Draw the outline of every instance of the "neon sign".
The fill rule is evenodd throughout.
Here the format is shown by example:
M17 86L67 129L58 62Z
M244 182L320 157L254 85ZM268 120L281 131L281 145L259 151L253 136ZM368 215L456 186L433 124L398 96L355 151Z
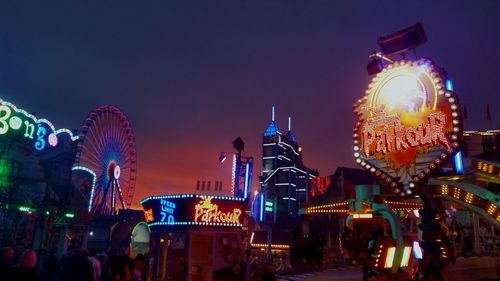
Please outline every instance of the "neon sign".
M171 222L175 222L174 213L175 207L176 209L176 204L170 201L163 199L160 200L161 209L161 213L160 211L161 217L161 222L166 222L164 221Z
M66 129L62 129L56 130L50 121L43 119L38 119L33 115L26 112L25 110L19 109L13 104L0 99L0 136L9 133L15 133L20 135L28 141L33 142L33 147L39 151L43 150L47 147L55 147L58 143L58 135L61 133L67 133L72 141L77 140L79 136L74 136L70 130Z
M145 209L144 214L146 221L147 222L149 223L154 221L153 212L153 210L151 209L147 210L146 211Z
M240 227L242 226L244 211L246 207L246 201L242 198L222 196L213 196L193 194L182 194L180 195L152 196L140 201L144 208L145 219L150 227L155 226L217 226Z
M398 117L388 117L379 121L375 121L369 120L363 124L362 130L363 134L363 148L365 155L369 156L379 153L387 153L395 151L400 151L421 146L442 144L446 149L450 148L450 144L446 136L446 132L444 127L446 123L446 116L440 112L429 113L426 121L416 127L408 126L401 122Z
M242 211L241 209L235 208L230 211L220 211L218 205L211 202L212 198L205 198L200 201L195 207L195 215L194 222L217 223L222 223L239 224Z
M389 65L374 77L368 88L364 97L355 103L354 110L358 117L354 132L354 155L356 162L380 178L382 182L393 187L395 192L403 196L411 193L416 184L425 180L432 172L457 151L462 134L462 122L457 98L453 92L451 85L451 81L446 79L444 75L430 60L422 59L417 61L399 61Z

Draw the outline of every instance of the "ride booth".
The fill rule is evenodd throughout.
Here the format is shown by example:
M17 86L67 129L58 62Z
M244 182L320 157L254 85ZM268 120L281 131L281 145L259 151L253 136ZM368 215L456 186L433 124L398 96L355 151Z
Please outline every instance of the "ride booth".
M151 230L150 255L150 272L151 280L172 280L181 281L242 280L245 271L241 266L240 258L242 257L242 229L246 203L244 198L187 194L182 195L152 196L142 200L146 219Z

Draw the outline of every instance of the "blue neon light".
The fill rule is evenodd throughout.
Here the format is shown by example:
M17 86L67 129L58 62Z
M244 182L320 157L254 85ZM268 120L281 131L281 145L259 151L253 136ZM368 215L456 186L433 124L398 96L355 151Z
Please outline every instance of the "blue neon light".
M261 192L260 197L261 195L260 204L260 212L259 217L260 215L260 219L261 223L263 221L264 207L264 196Z
M269 125L265 131L264 134L264 136L273 136L277 134L281 134L279 130L275 121L271 121Z
M451 80L449 79L447 79L446 82L446 90L451 91L453 91L453 85Z
M187 198L211 198L220 200L239 201L244 201L245 199L244 198L225 196L204 195L200 194L179 194L175 195L171 195L155 196L150 196L140 201L141 205L150 200L163 199L168 199Z
M413 252L416 259L421 259L423 258L423 254L422 250L418 241L414 241L413 244Z
M462 152L460 151L456 153L454 157L454 162L455 170L456 172L462 174L464 170L463 165L463 161Z
M165 223L166 219L168 223L172 223L175 222L174 211L175 213L176 204L170 201L164 199L160 199L160 204L161 204L160 208L161 210L160 215L161 213L161 217L160 221Z
M250 163L248 162L247 161L245 171L245 175L244 192L244 198L247 198L248 190L249 181L249 177Z

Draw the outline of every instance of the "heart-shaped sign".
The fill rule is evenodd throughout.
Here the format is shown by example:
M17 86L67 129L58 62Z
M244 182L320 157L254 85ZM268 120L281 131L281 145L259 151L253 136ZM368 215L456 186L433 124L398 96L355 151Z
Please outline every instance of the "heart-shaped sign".
M354 104L354 112L359 116L354 131L354 155L356 162L374 174L384 183L392 187L394 191L402 196L410 195L416 184L420 184L458 150L462 134L462 122L458 100L454 93L451 81L446 79L444 71L438 68L428 58L414 61L401 60L388 65L379 73L375 76L369 85L365 96Z

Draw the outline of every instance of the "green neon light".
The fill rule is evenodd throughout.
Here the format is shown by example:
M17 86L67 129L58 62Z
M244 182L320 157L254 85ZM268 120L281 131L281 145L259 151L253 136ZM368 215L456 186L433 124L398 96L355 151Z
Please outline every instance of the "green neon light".
M274 205L273 202L269 201L266 201L265 205L271 207Z
M23 206L19 206L18 209L19 211L24 212L31 212L35 210L30 208L31 207Z
M273 212L273 208L266 207L265 210L265 211L269 212Z
M0 188L2 187L6 187L10 185L9 178L12 172L12 168L9 162L5 159L0 159Z
M75 214L73 213L67 213L66 212L65 217L70 218L74 218L75 216Z

